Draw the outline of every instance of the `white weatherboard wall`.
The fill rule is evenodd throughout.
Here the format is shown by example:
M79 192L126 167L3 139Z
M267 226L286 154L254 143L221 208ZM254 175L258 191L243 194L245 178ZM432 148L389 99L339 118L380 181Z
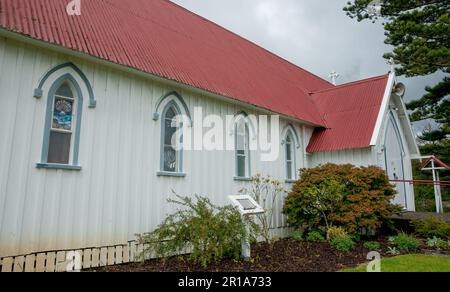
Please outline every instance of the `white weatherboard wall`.
M183 162L186 178L160 177L156 176L160 163L160 120L156 122L152 119L157 100L163 95L175 90L182 95L192 113L195 106L203 107L204 114L232 115L245 109L235 104L208 98L127 73L4 38L0 39L0 257L12 256L45 251L63 250L124 244L135 238L134 234L153 230L174 208L167 204L166 200L172 197L172 190L181 195L192 195L197 194L207 196L216 204L228 204L228 196L235 194L249 182L234 182L235 168L234 152L185 152ZM89 108L87 89L82 86L84 100L79 155L81 171L37 169L35 164L40 162L49 82L45 84L43 97L39 99L33 97L34 90L45 73L55 66L70 61L79 67L87 77L92 85L97 103L97 108ZM279 161L266 163L260 162L258 153L252 153L252 173L269 174L283 182L286 174L283 149ZM296 155L298 169L304 166L305 148L307 144L303 137L303 132L311 131L310 127L294 124L302 144ZM275 227L285 226L284 218L277 213ZM280 197L277 210L281 209L282 201ZM250 114L255 113L252 109L246 111Z
M358 166L365 166L376 165L376 158L372 148L364 148L362 149L355 149L336 151L328 151L315 153L310 156L310 166L313 167L323 164L331 162L337 164L352 164Z

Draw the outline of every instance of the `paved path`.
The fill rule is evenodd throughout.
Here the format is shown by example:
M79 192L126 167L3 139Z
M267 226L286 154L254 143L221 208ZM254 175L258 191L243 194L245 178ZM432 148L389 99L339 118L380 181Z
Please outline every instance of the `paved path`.
M414 220L422 220L427 218L431 216L433 217L437 217L442 219L449 223L450 223L450 214L448 213L439 215L435 213L419 212L405 212L400 215L396 215L391 218L395 219L399 219Z

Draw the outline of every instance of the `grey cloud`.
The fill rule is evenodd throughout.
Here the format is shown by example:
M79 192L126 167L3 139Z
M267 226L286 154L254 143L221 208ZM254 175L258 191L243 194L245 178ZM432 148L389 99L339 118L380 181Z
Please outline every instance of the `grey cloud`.
M176 3L250 40L280 56L321 77L327 79L330 72L334 69L341 74L338 83L344 83L387 73L391 69L382 57L385 52L389 52L391 48L384 44L384 31L381 25L368 22L359 23L345 15L342 9L348 0L224 0L210 0L206 1L192 0L172 0ZM442 74L436 74L432 76L410 79L398 78L408 86L407 100L418 98L423 94L425 86L436 84L442 78Z

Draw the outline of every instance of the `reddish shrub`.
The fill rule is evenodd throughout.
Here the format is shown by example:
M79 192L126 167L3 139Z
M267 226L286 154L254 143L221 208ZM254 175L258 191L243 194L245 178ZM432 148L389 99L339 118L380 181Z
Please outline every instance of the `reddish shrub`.
M345 165L327 164L315 168L302 170L301 178L294 186L292 191L285 200L284 212L288 217L288 222L297 227L305 226L310 229L322 226L341 226L351 233L359 232L363 229L370 230L376 230L380 228L383 222L389 221L390 216L400 211L401 207L390 204L396 193L383 169L374 166L368 167L356 167L352 165Z

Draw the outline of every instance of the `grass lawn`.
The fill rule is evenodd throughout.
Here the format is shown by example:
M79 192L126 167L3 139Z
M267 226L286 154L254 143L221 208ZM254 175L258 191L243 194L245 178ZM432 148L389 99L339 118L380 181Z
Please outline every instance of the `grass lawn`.
M384 272L450 272L450 257L446 257L426 255L405 255L391 258L382 259L381 264L381 271ZM367 265L363 265L359 267L354 269L348 269L342 271L344 272L366 272Z

